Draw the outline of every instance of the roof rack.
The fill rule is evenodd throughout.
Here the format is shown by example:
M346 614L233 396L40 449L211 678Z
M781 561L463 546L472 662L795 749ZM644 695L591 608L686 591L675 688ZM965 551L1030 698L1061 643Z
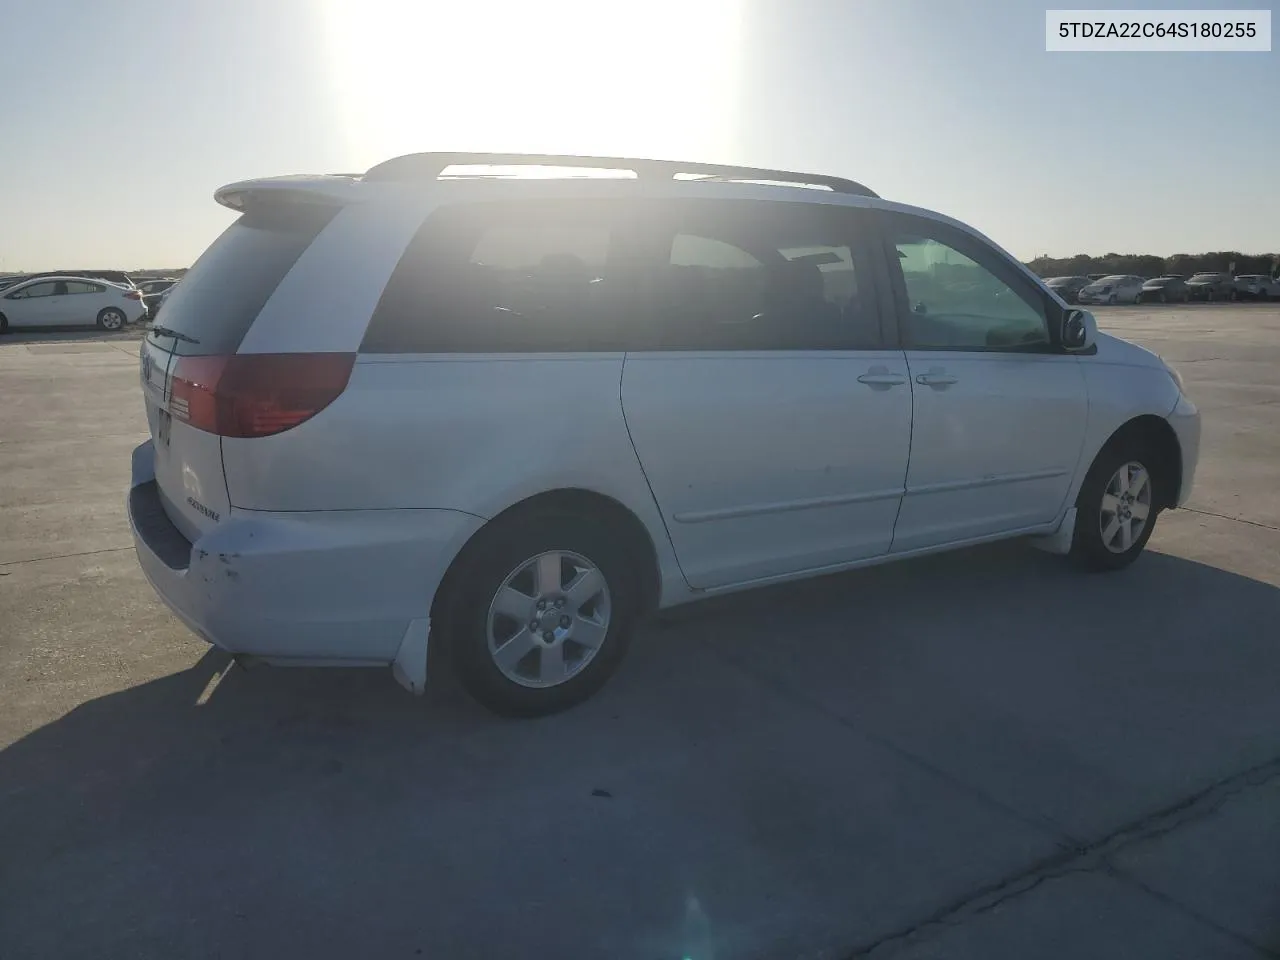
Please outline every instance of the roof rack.
M530 166L622 170L630 170L641 180L673 180L679 175L727 181L761 181L821 187L837 193L874 197L879 195L858 182L839 177L762 168L635 158L542 154L500 153L446 153L436 152L405 155L385 161L369 169L363 176L365 181L402 181L435 180L450 166Z

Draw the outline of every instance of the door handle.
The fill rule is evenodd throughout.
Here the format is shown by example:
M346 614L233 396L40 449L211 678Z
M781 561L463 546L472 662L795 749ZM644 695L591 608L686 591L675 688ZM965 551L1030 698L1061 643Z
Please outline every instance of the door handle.
M896 385L900 385L906 382L906 377L898 374L894 374L886 372L874 372L859 376L857 380L861 383L872 386L880 386L887 387Z
M935 369L923 374L917 375L915 379L918 384L939 388L944 388L958 382L957 378L948 374L943 369Z

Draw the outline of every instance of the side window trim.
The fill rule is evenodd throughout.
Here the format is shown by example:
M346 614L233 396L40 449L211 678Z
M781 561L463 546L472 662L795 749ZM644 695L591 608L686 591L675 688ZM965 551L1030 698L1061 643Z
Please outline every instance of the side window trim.
M1057 305L1023 275L999 252L977 237L943 222L910 214L880 211L877 219L880 229L880 248L889 277L894 304L893 311L900 348L906 350L918 349L945 352L1002 353L1028 354L1061 352L1056 321ZM1031 347L952 347L944 348L914 347L910 335L910 304L894 238L900 227L907 232L923 233L932 239L945 243L986 269L1007 286L1020 298L1043 313L1049 339L1048 344Z

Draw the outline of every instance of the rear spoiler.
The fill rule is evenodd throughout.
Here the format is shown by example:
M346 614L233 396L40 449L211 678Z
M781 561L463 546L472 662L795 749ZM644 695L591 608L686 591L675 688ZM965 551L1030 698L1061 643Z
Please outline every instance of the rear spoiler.
M360 179L355 175L297 175L247 180L226 185L215 191L214 198L217 203L240 213L263 201L282 201L292 203L307 203L331 206L359 202L362 192L357 185Z

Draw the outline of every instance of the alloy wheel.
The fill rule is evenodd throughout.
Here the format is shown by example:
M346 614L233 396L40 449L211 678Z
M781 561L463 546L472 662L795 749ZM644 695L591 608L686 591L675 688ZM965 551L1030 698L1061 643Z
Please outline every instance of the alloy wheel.
M1118 468L1105 486L1101 501L1099 524L1102 542L1109 552L1119 554L1127 552L1139 538L1147 525L1151 509L1152 485L1149 473L1143 465L1136 461L1129 461Z
M490 603L486 620L488 651L502 675L521 686L540 688L558 686L580 673L596 655L608 634L612 607L609 589L601 570L586 557L567 551L548 551L523 562L507 576Z

